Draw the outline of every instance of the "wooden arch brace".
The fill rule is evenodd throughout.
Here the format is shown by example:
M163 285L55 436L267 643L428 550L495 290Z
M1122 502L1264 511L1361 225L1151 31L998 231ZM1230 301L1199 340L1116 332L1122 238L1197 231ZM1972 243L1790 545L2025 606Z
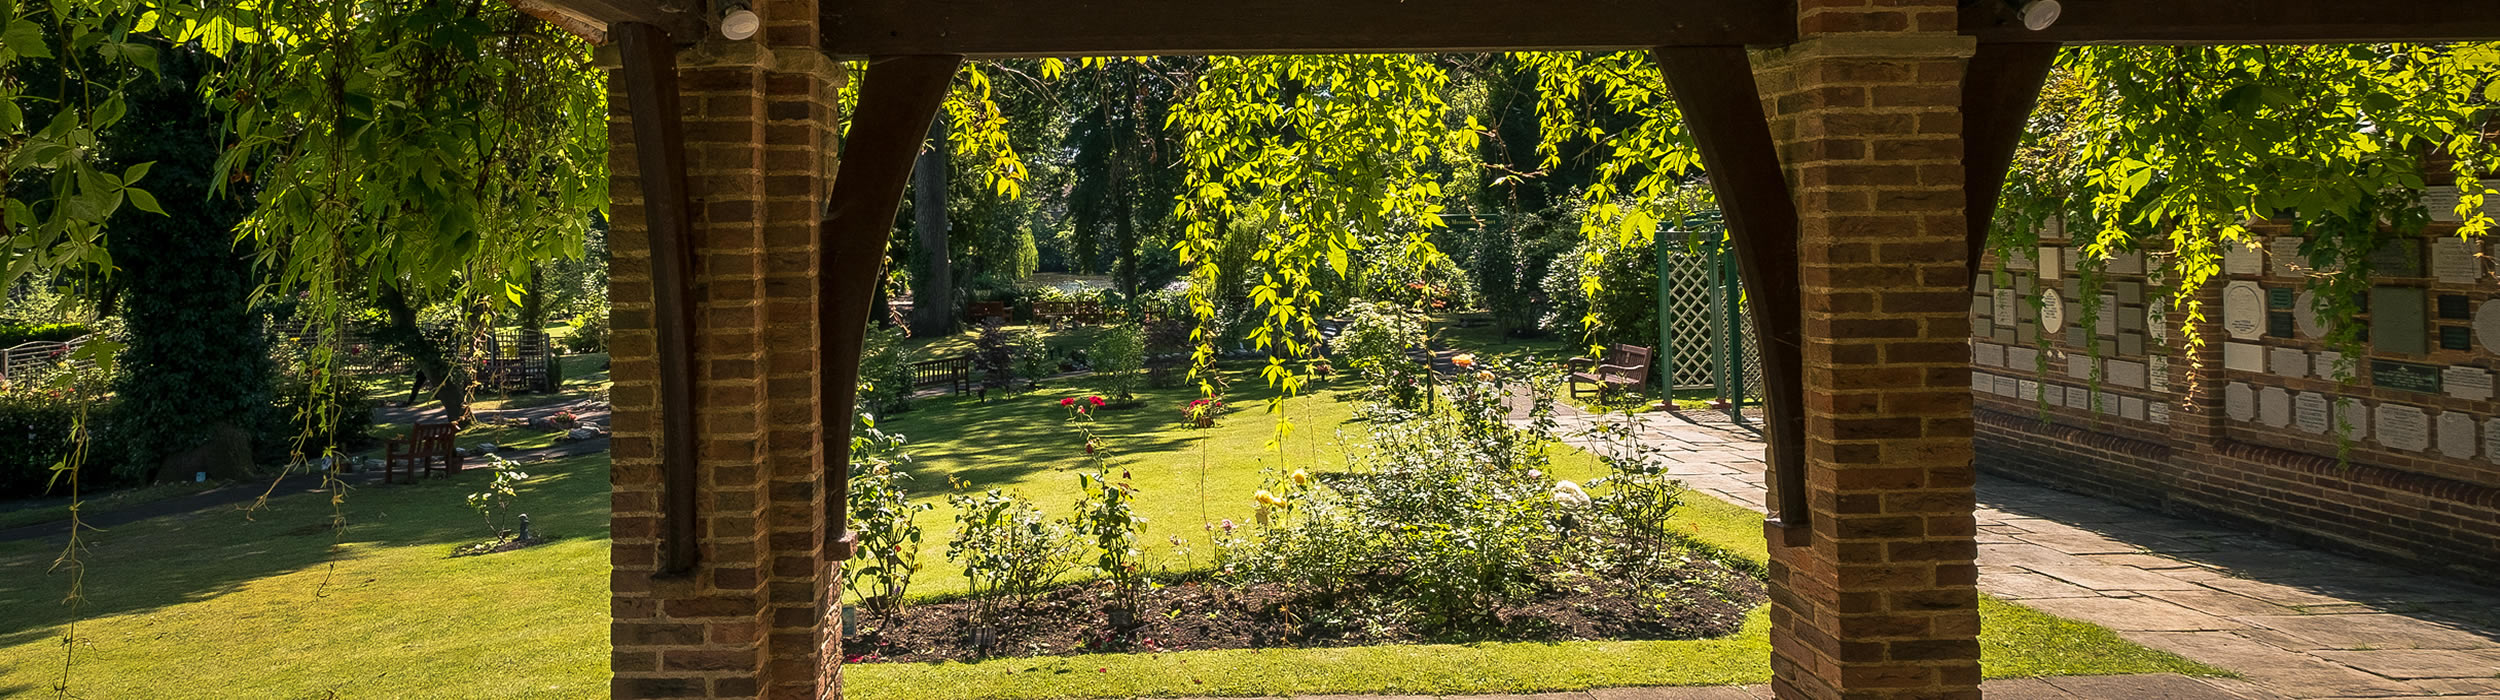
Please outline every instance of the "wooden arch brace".
M1968 260L1972 276L1976 277L2007 174L2043 84L2055 61L2060 45L2053 43L1979 43L1965 76L1962 105L1965 134L1965 181Z
M692 219L674 43L666 29L631 21L611 26L610 33L622 53L621 75L629 107L647 221L653 297L652 323L655 330L662 485L659 571L665 575L683 575L694 569L699 547L696 458L697 415L693 403L692 338Z
M1651 53L1668 81L1687 128L1697 146L1730 232L1762 353L1767 436L1775 515L1769 522L1778 533L1775 542L1792 546L1807 545L1811 527L1805 484L1804 405L1801 286L1798 264L1799 214L1780 163L1745 48L1734 46L1659 47Z
M850 446L863 343L877 281L881 278L893 221L924 138L963 58L948 55L872 57L859 91L859 97L820 232L818 327L822 364L818 376L820 456L825 466L827 536L836 538L827 556L847 560L854 540L847 530L847 492Z

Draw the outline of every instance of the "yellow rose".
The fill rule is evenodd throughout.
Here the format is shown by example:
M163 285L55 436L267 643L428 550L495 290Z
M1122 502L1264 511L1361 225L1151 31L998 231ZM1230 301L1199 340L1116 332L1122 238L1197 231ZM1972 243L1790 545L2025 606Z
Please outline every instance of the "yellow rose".
M1254 500L1262 504L1272 506L1280 506L1287 502L1279 497L1264 489L1259 489L1254 494Z
M1298 485L1303 485L1308 483L1310 476L1307 471L1298 469L1290 474L1291 480Z

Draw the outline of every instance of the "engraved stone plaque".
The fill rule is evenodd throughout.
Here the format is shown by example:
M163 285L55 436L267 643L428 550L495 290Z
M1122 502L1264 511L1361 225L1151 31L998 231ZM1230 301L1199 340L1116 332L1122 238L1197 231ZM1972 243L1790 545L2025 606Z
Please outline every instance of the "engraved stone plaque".
M2321 379L2334 380L2339 379L2338 372L2346 372L2351 370L2337 367L2343 360L2342 353L2335 351L2322 350L2315 354L2313 365L2313 375Z
M2108 383L2123 387L2136 388L2146 388L2147 368L2144 363L2112 359L2107 361L2105 379Z
M2033 347L2013 346L2006 349L2006 366L2018 372L2035 373L2039 372L2039 350Z
M2221 244L2224 251L2224 270L2227 275L2254 275L2263 273L2263 256L2253 242L2243 245L2226 242Z
M2118 331L2117 317L2123 312L2114 294L2100 294L2099 299L2098 313L2095 322L2095 335L2102 337L2113 337Z
M1971 374L1971 389L1976 392L1985 393L1992 393L1993 387L1993 381L1991 375L1975 372Z
M2150 402L2147 408L2147 417L2154 423L2164 425L2170 424L2170 407L2167 401Z
M2294 395L2293 400L2294 425L2301 431L2313 434L2323 434L2329 429L2331 422L2329 414L2329 403L2321 393L2299 392Z
M2268 311L2267 316L2267 337L2290 339L2295 337L2296 320L2292 311Z
M2268 242L2268 253L2271 277L2280 278L2298 278L2304 275L2309 267L2306 257L2300 253L2301 238L2293 237L2273 237Z
M2482 262L2478 257L2475 243L2450 236L2442 236L2431 240L2433 275L2440 283L2457 284L2473 284L2482 277Z
M2038 248L2039 273L2042 279L2059 279L2063 270L2068 269L2063 248L2054 246L2042 246Z
M2274 347L2269 348L2268 365L2277 376L2300 378L2307 376L2311 363L2307 352L2298 348Z
M2392 239L2386 241L2369 255L2372 271L2379 275L2402 277L2419 277L2423 275L2420 241L2416 239Z
M2099 362L2084 354L2073 354L2068 357L2066 365L2068 377L2080 380L2090 380Z
M2271 427L2280 428L2288 427L2291 420L2291 401L2289 393L2281 387L2267 387L2258 393L2258 422Z
M2027 401L2033 401L2039 399L2042 383L2036 380L2022 379L2017 382L2016 398Z
M2452 397L2477 401L2488 400L2494 397L2494 382L2492 372L2478 367L2457 366L2446 368L2441 372L2446 394Z
M1994 296L1992 314L1995 324L2001 327L2012 327L2016 320L2015 305L2017 301L2014 290L2008 289L1999 289L1992 292Z
M2428 352L2428 335L2425 292L2422 288L2377 286L2370 290L2370 339L2374 348L2383 351L2420 355Z
M2007 269L2012 270L2027 271L2036 270L2036 251L2022 251L2023 254L2008 256L2005 261Z
M2377 407L2375 411L2375 430L2380 444L2393 449L2418 452L2429 448L2431 438L2429 417L2421 408L2407 405L2385 404Z
M2081 282L2080 278L2069 278L2062 281L2060 288L2064 296L2075 299L2079 299L2083 297Z
M2166 315L2158 303L2147 308L2147 318L2146 323L2149 336L2156 343L2166 343L2169 338L2169 328L2166 322Z
M2265 347L2257 344L2232 342L2224 344L2224 369L2254 372L2265 372Z
M2225 387L2225 415L2235 421L2248 421L2254 419L2256 412L2255 390L2251 385L2235 381Z
M2117 350L2120 355L2137 356L2145 354L2145 347L2144 336L2139 333L2121 333L2117 340Z
M2002 343L2030 345L2039 341L2038 325L2033 321L2022 321L2013 330L1999 329L1997 340Z
M2148 389L2159 392L2168 392L2170 365L2169 358L2164 355L2154 355L2147 359L2147 371Z
M2065 404L2067 408L2078 410L2089 410L2090 392L2083 387L2068 387L2065 396Z
M2308 291L2300 291L2293 308L2297 330L2302 336L2312 339L2322 338L2325 329L2315 310L2315 294Z
M2442 372L2436 366L2373 358L2369 364L2371 386L2423 393L2442 393Z
M2067 389L2062 385L2050 383L2043 383L2041 399L2043 403L2053 406L2064 406Z
M2145 326L2146 310L2139 306L2122 306L2117 309L2116 317L2118 330L2122 332L2142 332Z
M2369 437L2372 420L2372 412L2369 406L2356 399L2344 398L2336 401L2334 412L2331 419L2336 431L2346 439L2358 441Z
M2144 283L2134 281L2121 281L2116 285L2118 297L2121 303L2134 305L2144 303Z
M2094 410L2100 413L2113 415L2119 412L2119 397L2115 392L2103 391L2095 394Z
M1974 343L1973 347L1974 363L1981 366L1994 367L2003 367L2005 363L2005 350L2004 346L1988 343Z
M2479 428L2471 416L2457 411L2445 411L2440 414L2437 423L2437 448L2443 456L2453 459L2463 460L2473 457L2476 451L2476 443L2480 441Z
M1973 294L1970 314L1975 319L1989 319L1993 317L1993 305L1992 293Z
M2228 284L2224 291L2224 328L2231 338L2244 340L2260 337L2264 331L2264 303L2262 289L2254 282L2241 281Z
M2483 452L2487 460L2496 463L2500 463L2500 418L2491 418L2484 421L2484 438Z
M2019 387L2018 380L2004 376L1993 376L1994 393L2003 396L2017 396Z
M2463 326L2442 326L2437 329L2438 345L2440 349L2461 351L2470 350L2472 346L2472 332L2470 328Z
M2500 352L2500 299L2486 300L2476 312L2474 320L2475 338L2487 352Z
M2141 275L2145 273L2145 255L2140 252L2121 252L2115 254L2110 258L2107 270L2112 273L2126 275Z
M2299 290L2289 287L2270 287L2265 290L2267 294L2267 308L2271 310L2289 310L2293 308Z
M2461 294L2442 294L2437 297L2436 307L2438 318L2444 320L2469 320L2472 316L2472 306L2470 298Z
M2050 294L2042 296L2039 311L2042 327L2049 328L2061 328L2065 327L2064 304L2063 300L2059 295Z
M2146 419L2146 408L2147 402L2143 399L2131 396L2121 397L2119 414L2124 419L2141 421Z

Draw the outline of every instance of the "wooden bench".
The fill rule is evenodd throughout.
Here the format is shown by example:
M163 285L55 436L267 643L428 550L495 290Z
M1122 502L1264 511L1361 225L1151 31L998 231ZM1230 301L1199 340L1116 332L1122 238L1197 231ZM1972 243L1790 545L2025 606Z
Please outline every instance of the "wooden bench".
M972 356L967 355L958 357L927 360L913 363L910 367L911 380L915 389L944 385L949 387L951 393L958 394L968 393L971 389Z
M1654 353L1651 348L1624 344L1615 344L1608 349L1602 358L1582 357L1572 358L1569 363L1573 370L1568 378L1572 396L1576 398L1591 392L1601 397L1615 389L1625 387L1639 388L1647 383ZM1593 389L1583 391L1582 383L1594 385Z
M411 481L436 471L441 471L447 476L455 475L462 469L462 461L454 442L458 427L450 423L419 423L413 426L409 437L389 439L385 445L383 482L391 484L397 472L404 468L409 472Z
M970 321L976 325L995 319L1003 323L1009 319L1009 306L1004 302L989 301L991 302L976 302L970 305Z

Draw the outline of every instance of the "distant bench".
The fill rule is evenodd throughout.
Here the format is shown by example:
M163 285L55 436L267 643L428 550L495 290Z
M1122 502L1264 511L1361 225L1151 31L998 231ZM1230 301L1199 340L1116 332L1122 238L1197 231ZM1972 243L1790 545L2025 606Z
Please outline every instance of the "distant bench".
M953 394L968 393L971 389L972 358L968 355L956 357L927 360L913 363L910 367L910 375L915 390L945 384Z

